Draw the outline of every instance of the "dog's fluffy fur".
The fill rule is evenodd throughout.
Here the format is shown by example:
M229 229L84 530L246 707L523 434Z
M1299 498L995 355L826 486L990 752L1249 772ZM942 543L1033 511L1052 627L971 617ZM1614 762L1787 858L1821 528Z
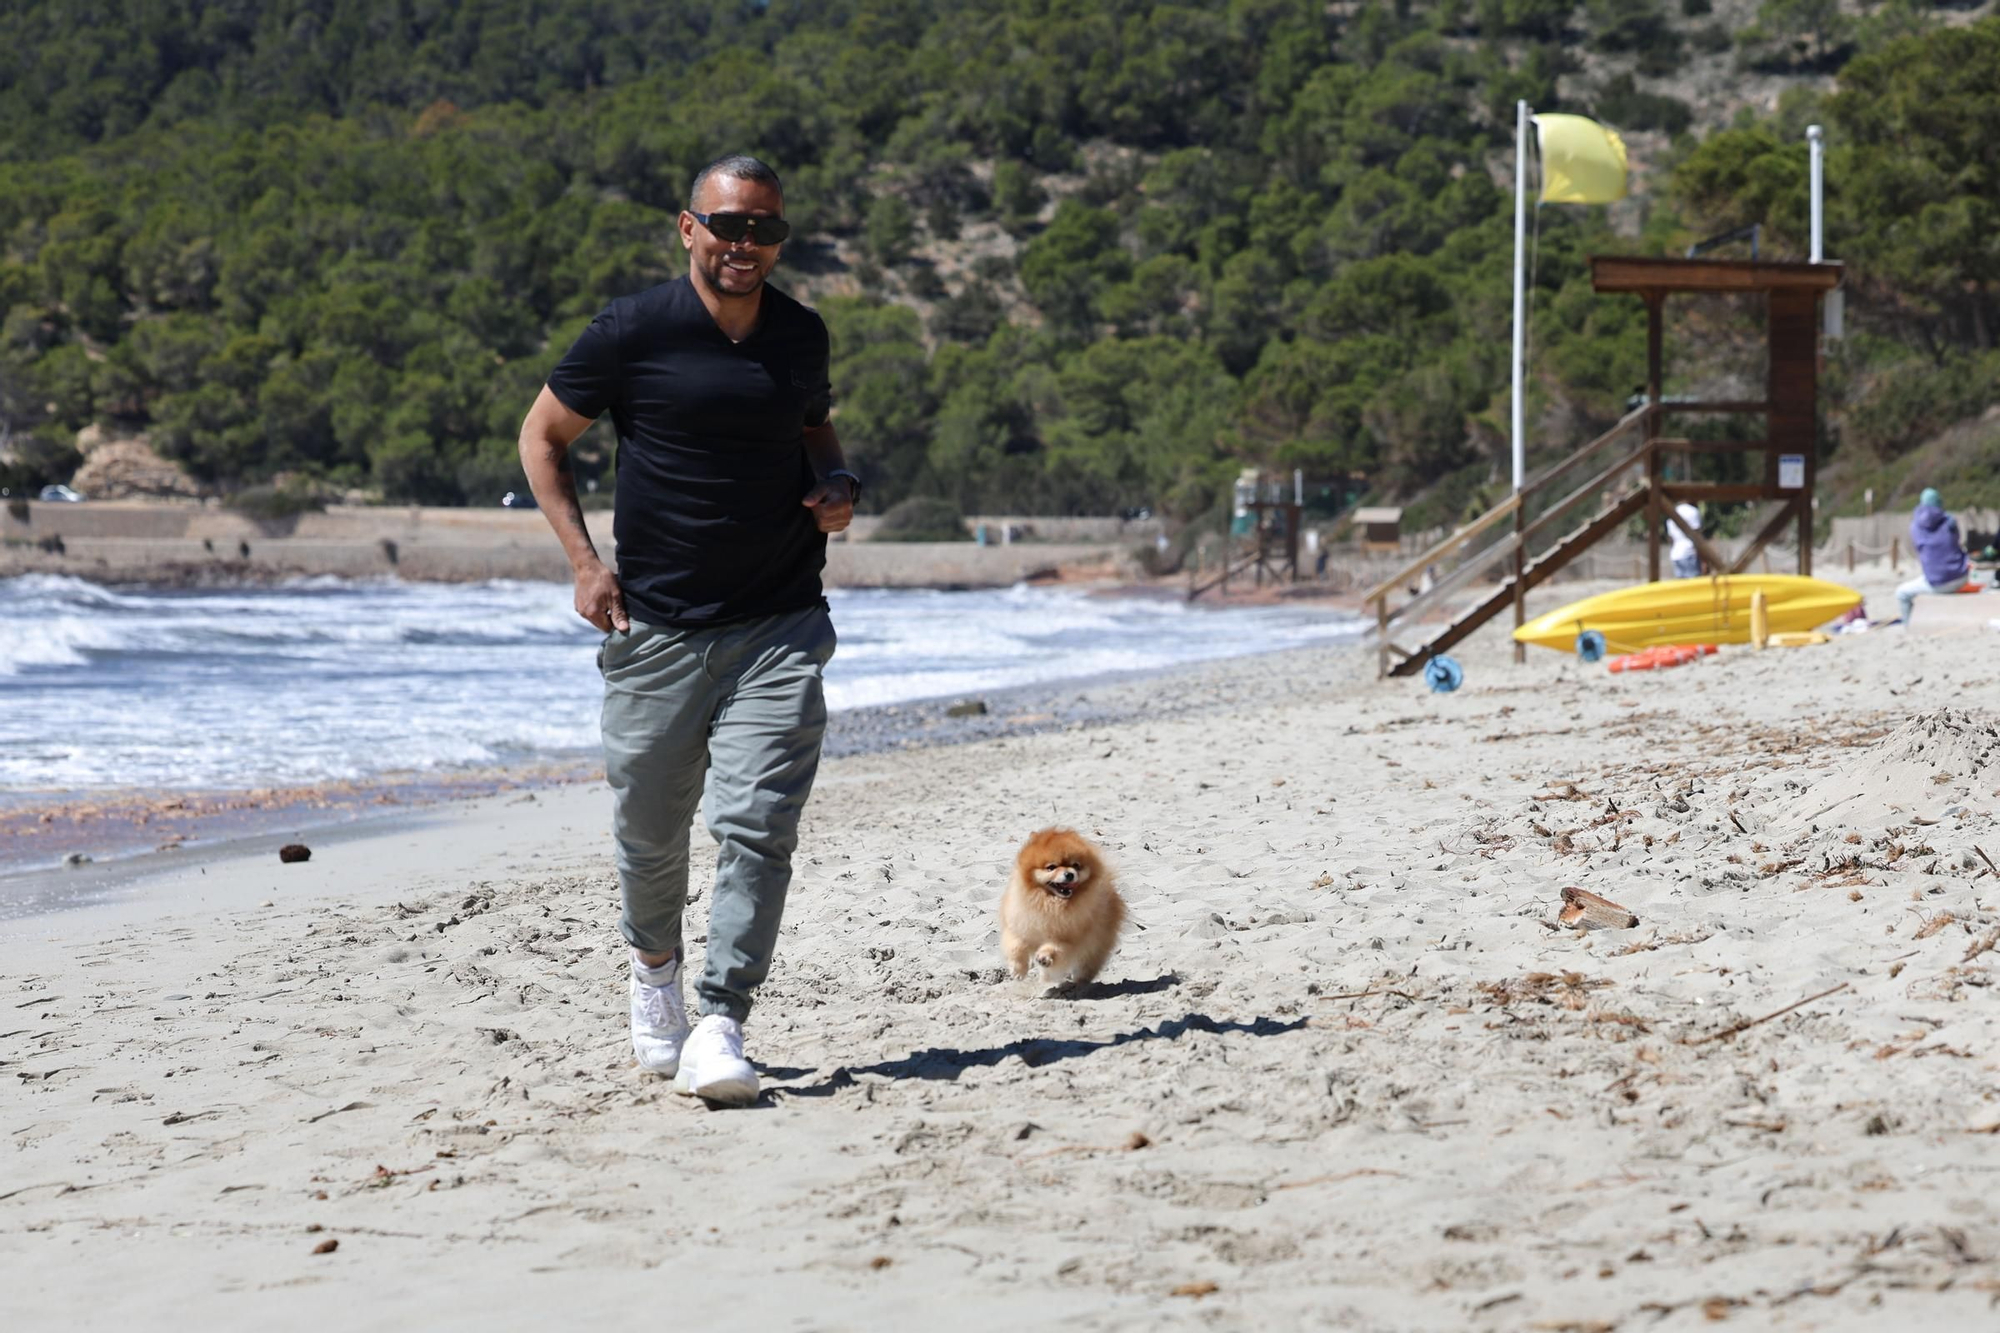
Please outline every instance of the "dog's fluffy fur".
M1048 827L1030 836L1017 853L1014 869L1000 904L1001 949L1015 978L1025 977L1031 964L1039 966L1050 982L1066 979L1080 985L1093 980L1116 946L1126 913L1112 873L1098 848L1074 830Z

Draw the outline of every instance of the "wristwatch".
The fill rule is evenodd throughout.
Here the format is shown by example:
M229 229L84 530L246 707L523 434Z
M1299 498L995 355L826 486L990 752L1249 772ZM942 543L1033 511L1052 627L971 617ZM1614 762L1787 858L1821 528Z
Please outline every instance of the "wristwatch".
M862 482L858 475L852 471L845 468L838 468L829 471L822 480L829 481L834 478L846 478L850 484L850 501L857 504L862 490Z

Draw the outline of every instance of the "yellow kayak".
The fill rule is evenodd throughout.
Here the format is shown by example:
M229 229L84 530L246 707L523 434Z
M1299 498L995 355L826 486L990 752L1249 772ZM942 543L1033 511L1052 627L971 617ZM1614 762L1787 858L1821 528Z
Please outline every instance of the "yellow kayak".
M1767 602L1769 631L1774 634L1814 630L1861 604L1862 594L1844 586L1798 575L1716 575L1650 583L1585 598L1531 620L1513 632L1516 642L1574 652L1577 636L1587 628L1602 632L1609 652L1627 653L1662 645L1749 643L1751 597L1761 590Z

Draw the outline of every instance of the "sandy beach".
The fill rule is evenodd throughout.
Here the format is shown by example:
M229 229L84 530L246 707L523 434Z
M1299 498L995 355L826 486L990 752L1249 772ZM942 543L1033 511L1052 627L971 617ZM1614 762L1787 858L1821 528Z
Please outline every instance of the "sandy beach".
M287 866L260 842L152 857L110 903L13 924L3 949L8 1154L0 1178L2 1301L12 1328L545 1328L589 1319L820 1330L895 1327L1502 1329L1978 1329L2000 1321L2000 1062L1992 985L2000 962L2000 714L1990 676L1996 637L1982 627L1952 636L1879 631L1804 650L1730 650L1680 670L1624 677L1545 651L1518 667L1495 630L1464 645L1467 685L1449 696L1376 679L1367 649L1302 650L1091 686L1091 708L955 745L879 748L830 758L808 815L779 960L746 1032L767 1090L754 1109L711 1112L632 1066L604 793L587 783L502 794L354 828ZM1137 923L1100 981L1077 997L1048 997L1004 979L992 913L1012 850L1032 828L1072 823L1110 850ZM1576 930L1558 924L1564 887L1588 889L1637 915L1636 928ZM1880 614L1887 571L1863 584ZM713 861L697 832L697 884Z

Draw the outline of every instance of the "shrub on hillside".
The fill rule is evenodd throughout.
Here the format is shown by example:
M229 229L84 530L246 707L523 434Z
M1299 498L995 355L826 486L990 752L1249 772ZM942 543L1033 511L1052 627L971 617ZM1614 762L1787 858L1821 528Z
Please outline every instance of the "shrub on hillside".
M66 438L59 438L55 430L46 427L41 433L27 432L9 434L4 415L0 415L0 486L0 490L25 497L36 493L43 485L69 481L82 462L82 456Z
M2000 401L2000 351L1984 353L1953 352L1937 364L1921 358L1910 360L1880 373L1871 392L1846 413L1844 437L1887 461L1914 448L1951 425L1976 416Z
M271 522L294 518L303 513L324 511L324 497L316 487L299 481L288 481L281 484L264 484L252 486L236 492L225 501L227 507L256 521Z
M895 542L946 542L971 540L958 506L950 500L936 497L916 496L900 502L886 511L871 540Z
M1609 80L1600 89L1594 101L1594 109L1601 119L1626 131L1659 129L1676 136L1687 130L1693 119L1692 109L1687 103L1673 96L1646 92L1638 89L1631 73L1623 73Z

